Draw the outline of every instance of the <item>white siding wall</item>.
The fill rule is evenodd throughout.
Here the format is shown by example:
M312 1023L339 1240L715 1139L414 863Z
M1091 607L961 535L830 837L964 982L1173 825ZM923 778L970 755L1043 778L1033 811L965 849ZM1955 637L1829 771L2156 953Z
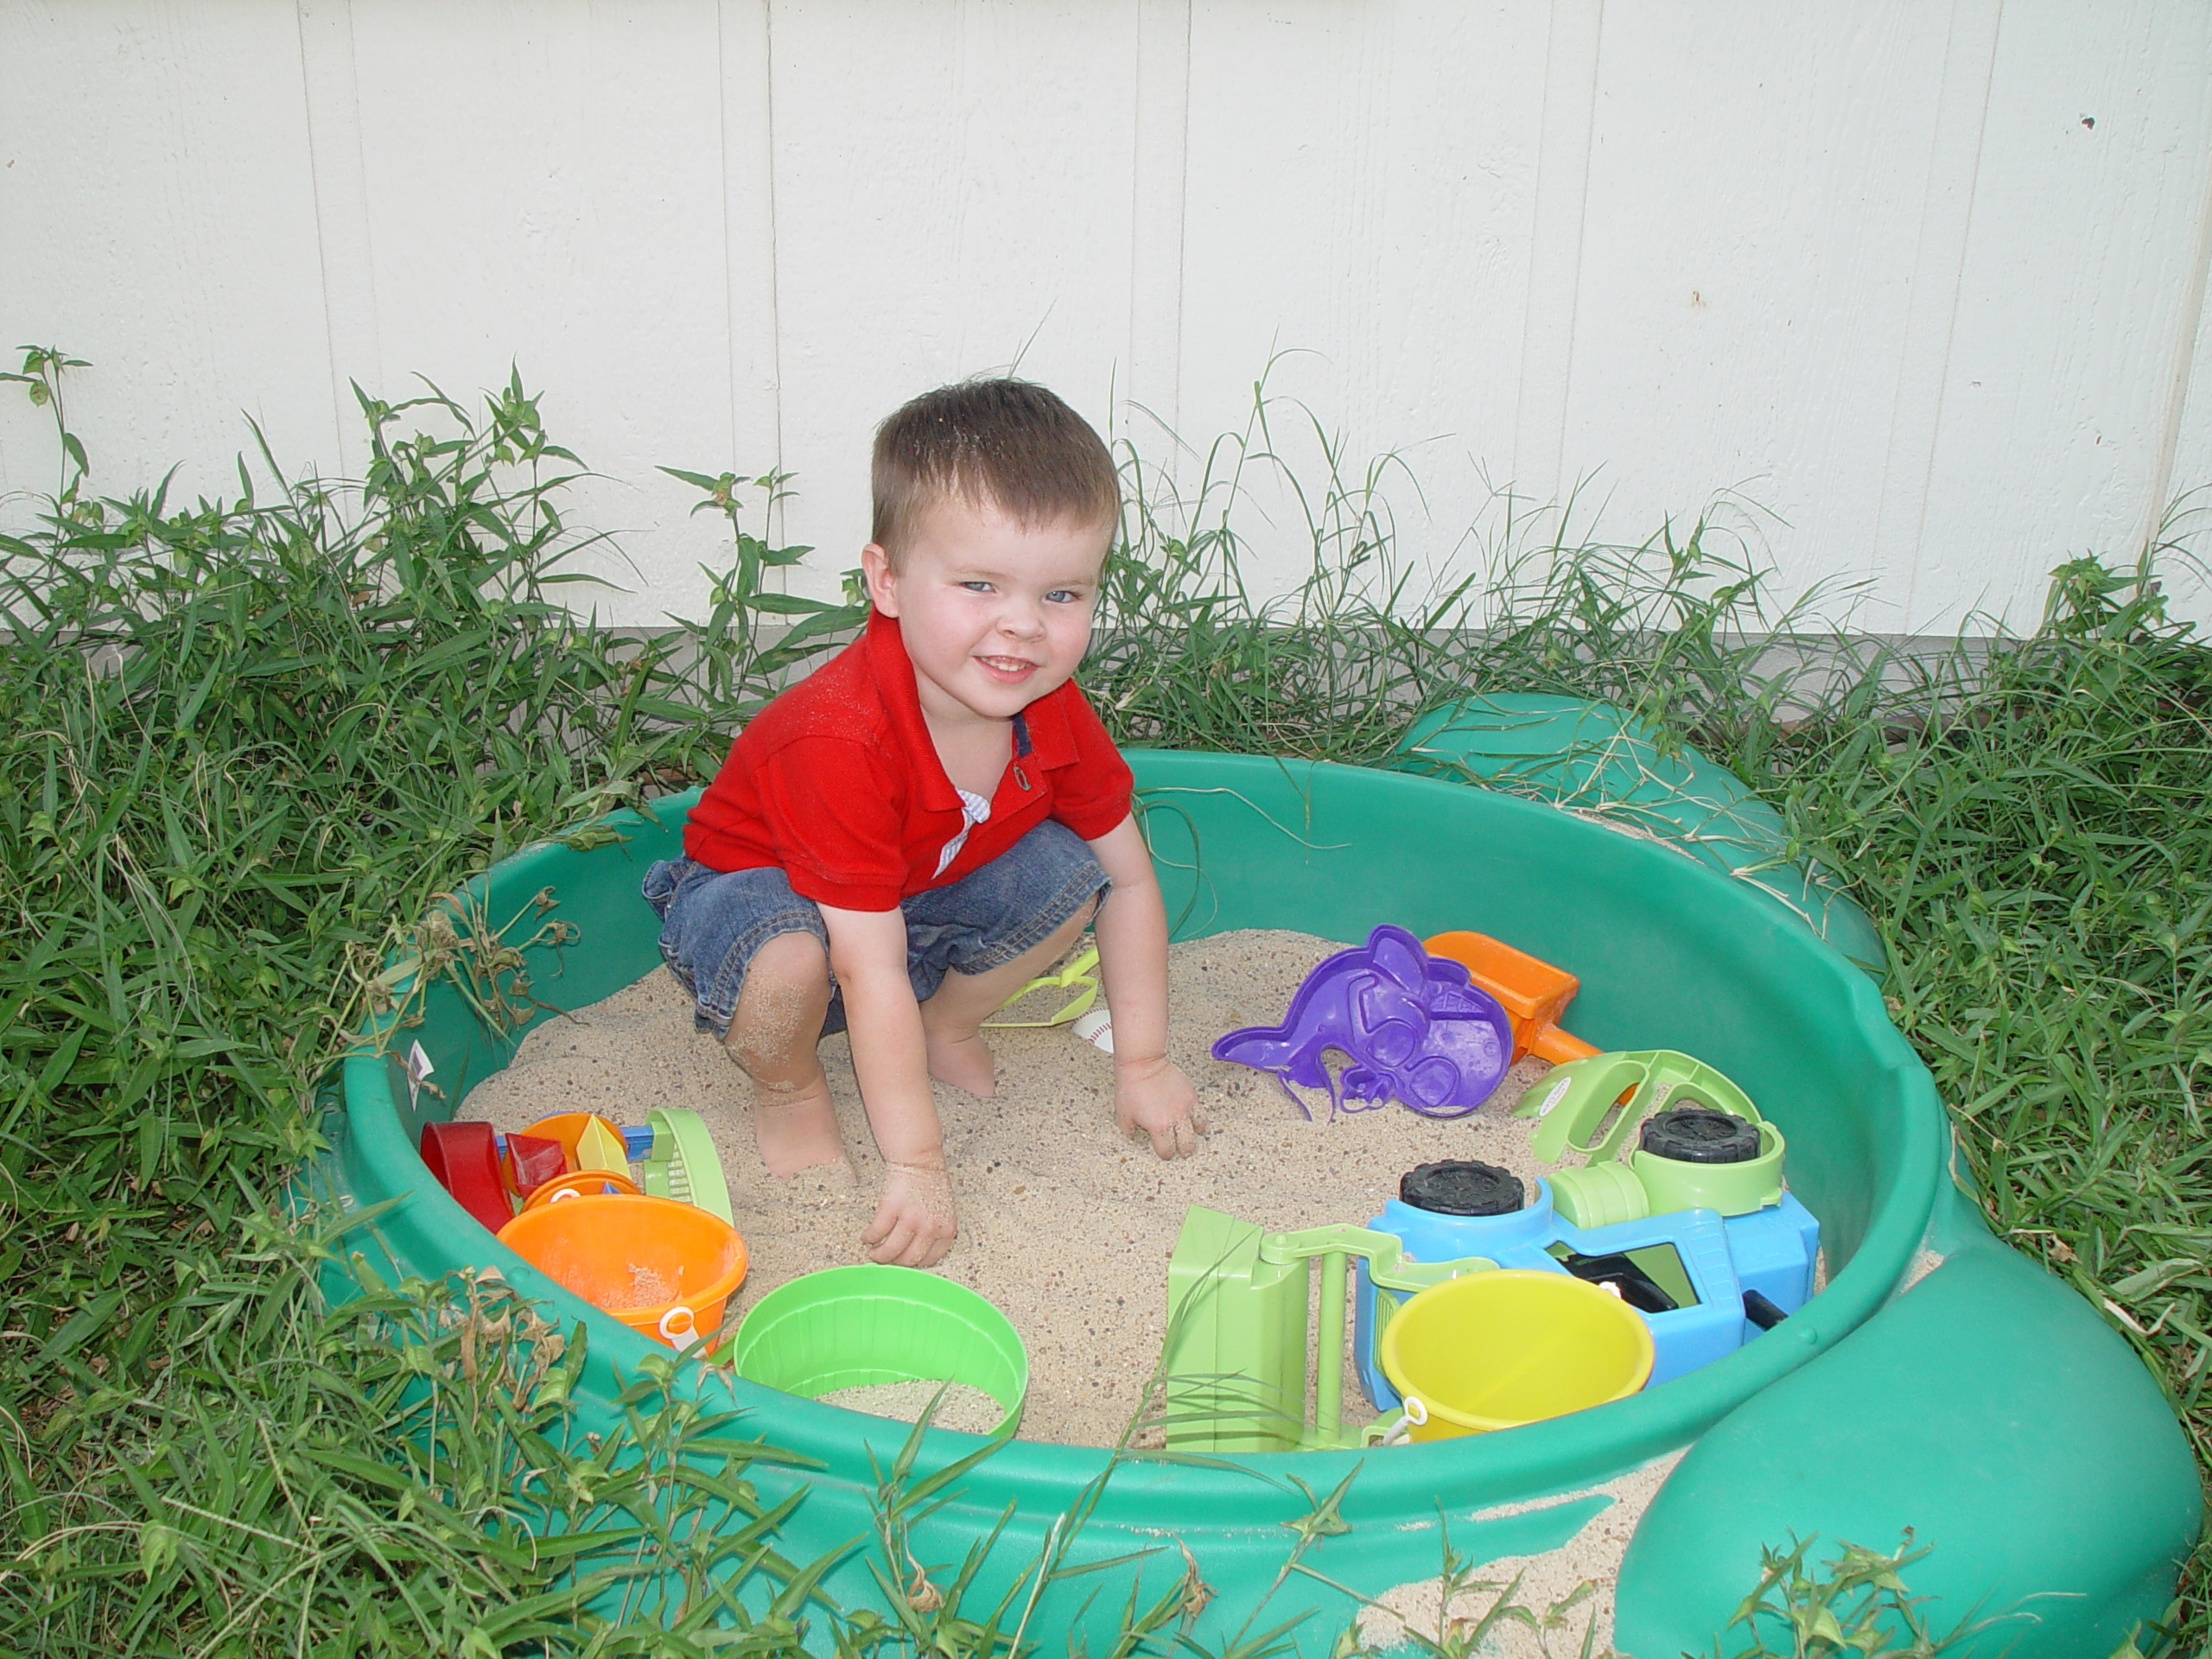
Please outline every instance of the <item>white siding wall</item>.
M1772 513L1756 524L1788 585L1868 580L1857 620L1878 630L1953 628L1976 608L2031 622L2050 565L2083 551L2131 555L2179 493L2212 483L2212 10L2199 0L469 0L0 1L0 343L55 343L93 361L72 391L102 488L126 491L182 460L181 489L225 488L250 413L289 461L359 467L351 380L396 398L417 371L465 395L522 368L555 432L600 470L582 516L617 532L636 568L612 613L639 620L692 603L715 537L655 464L798 474L785 533L821 545L825 582L865 539L865 450L872 423L918 389L1013 361L1160 454L1154 416L1198 442L1237 423L1272 351L1291 349L1270 380L1344 434L1352 455L1404 449L1427 494L1398 503L1410 546L1446 554L1496 487L1605 504L1601 531L1635 540L1732 486ZM33 410L0 396L0 487L46 486L52 458ZM2183 608L2212 617L2203 588L2182 580Z

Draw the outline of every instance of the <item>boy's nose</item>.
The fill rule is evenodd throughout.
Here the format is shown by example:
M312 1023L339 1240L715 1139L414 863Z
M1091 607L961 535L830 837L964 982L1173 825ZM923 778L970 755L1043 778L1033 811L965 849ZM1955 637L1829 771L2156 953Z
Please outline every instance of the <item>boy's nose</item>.
M1015 601L1001 611L998 620L1000 629L1012 637L1033 639L1045 632L1041 613L1036 606Z

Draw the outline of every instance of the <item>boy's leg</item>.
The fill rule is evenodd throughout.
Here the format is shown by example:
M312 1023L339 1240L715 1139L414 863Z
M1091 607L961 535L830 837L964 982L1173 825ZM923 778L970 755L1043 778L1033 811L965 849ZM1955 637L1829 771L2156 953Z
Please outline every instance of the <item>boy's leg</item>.
M817 1049L832 993L826 951L811 932L779 932L762 944L747 964L743 986L724 1039L726 1051L753 1080L755 1136L762 1159L772 1174L785 1177L810 1166L842 1162L844 1155L836 1117Z
M1097 907L1097 900L1090 900L1039 944L1008 962L979 974L947 971L936 994L923 1005L923 1040L929 1052L929 1076L973 1095L998 1094L998 1065L982 1035L982 1023L1016 992L1065 955Z
M842 1148L816 1049L833 992L819 908L792 893L784 872L772 868L721 873L687 858L658 862L647 871L641 891L664 922L658 943L670 969L694 998L696 1027L721 1035L726 1052L754 1084L755 1133L764 1160L776 1176L842 1160Z
M948 969L936 993L920 1004L930 1076L982 1097L995 1093L995 1058L980 1027L1022 985L1058 961L1071 946L1096 909L1096 899L1088 900L1042 942L1007 963L972 976Z
M979 1027L1012 995L1065 954L1095 912L1109 880L1090 847L1065 826L1049 820L1027 831L1007 850L950 885L911 896L901 903L907 924L908 967L922 1013L928 1069L933 1077L983 1096L995 1092L996 1068Z

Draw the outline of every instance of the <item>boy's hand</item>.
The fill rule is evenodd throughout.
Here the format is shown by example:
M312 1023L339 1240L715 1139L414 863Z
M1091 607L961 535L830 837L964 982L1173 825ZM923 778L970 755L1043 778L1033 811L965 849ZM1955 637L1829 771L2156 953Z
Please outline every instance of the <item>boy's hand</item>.
M1117 1126L1126 1136L1147 1135L1155 1154L1164 1160L1193 1155L1206 1126L1198 1109L1194 1087L1177 1065L1163 1056L1149 1059L1122 1061L1117 1058L1115 1073L1115 1103Z
M889 1164L879 1211L862 1239L875 1262L918 1268L931 1267L944 1256L956 1236L957 1224L950 1179L943 1168L893 1162Z

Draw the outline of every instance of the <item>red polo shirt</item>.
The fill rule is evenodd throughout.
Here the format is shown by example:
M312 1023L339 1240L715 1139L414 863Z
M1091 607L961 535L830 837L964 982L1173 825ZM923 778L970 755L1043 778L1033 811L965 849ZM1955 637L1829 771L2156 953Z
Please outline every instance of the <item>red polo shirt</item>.
M1133 775L1073 680L1028 705L1014 722L1014 753L994 793L988 819L973 826L955 858L938 874L939 855L968 821L925 726L898 620L874 612L860 639L770 702L736 737L727 760L688 817L684 850L695 861L720 870L781 867L795 892L817 902L862 912L892 910L906 896L956 881L999 855L1049 817L1090 841L1113 830L1129 814Z

